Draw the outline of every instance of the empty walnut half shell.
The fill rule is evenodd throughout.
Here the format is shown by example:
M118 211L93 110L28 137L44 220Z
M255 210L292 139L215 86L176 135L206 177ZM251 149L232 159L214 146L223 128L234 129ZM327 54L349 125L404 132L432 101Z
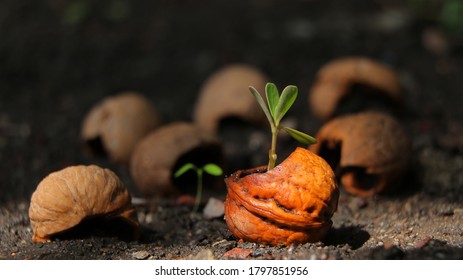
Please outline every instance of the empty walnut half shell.
M265 92L265 87L267 80L266 76L258 70L248 65L231 65L219 70L206 80L200 91L198 100L195 106L194 113L194 121L201 128L216 132L220 125L220 121L228 117L234 117L250 123L265 123L266 119L252 95L249 91L249 86L254 86L260 93Z
M85 220L98 217L106 220L121 219L132 227L136 237L139 229L139 225L135 210L131 203L131 197L127 190L116 174L109 170L94 165L86 166L80 165L66 168L50 174L41 181L32 196L29 211L30 222L34 233L33 242L44 242L49 240L55 235L68 231Z
M84 120L81 133L81 136L86 146L92 154L100 154L107 155L112 161L125 164L129 162L130 156L136 143L149 132L159 125L160 121L160 116L150 101L139 93L133 92L123 92L116 96L107 98L97 105L93 107Z
M310 147L312 151L325 158L336 172L343 186L351 193L355 195L368 196L390 190L397 185L397 181L407 169L411 149L409 138L400 123L390 115L378 112L365 112L336 118L325 124L319 131L316 136L318 143Z
M316 242L321 240L330 228L332 224L331 218L337 207L339 193L336 183L334 173L325 160L308 150L302 148L298 148L280 164L271 170L266 172L266 167L239 171L225 179L228 188L228 192L225 204L225 216L228 227L235 237L254 242L269 244L276 246L282 244L289 245L295 243Z
M137 144L132 156L130 166L131 175L136 184L141 192L148 196L163 196L177 193L179 190L174 181L173 173L184 164L191 162L199 166L210 162L219 164L222 159L221 145L212 134L201 129L191 123L183 122L176 122L161 127L150 133ZM190 182L195 182L195 178L190 178Z
M309 93L309 105L314 115L323 120L331 118L340 111L341 104L345 104L346 108L343 110L350 112L362 111L373 106L390 111L395 110L400 104L403 92L398 74L386 65L374 60L363 57L348 57L334 60L322 67L317 74L315 81Z

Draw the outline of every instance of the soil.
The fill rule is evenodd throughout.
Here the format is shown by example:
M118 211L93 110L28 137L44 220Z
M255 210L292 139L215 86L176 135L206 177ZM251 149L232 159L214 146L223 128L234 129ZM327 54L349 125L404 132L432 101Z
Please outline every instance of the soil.
M6 0L0 2L0 144L0 259L226 259L232 257L229 251L237 247L248 253L233 257L252 259L463 259L463 119L461 87L463 72L463 28L445 15L445 1L283 1L179 1L131 1L121 0L87 1L48 0L44 1ZM258 67L278 85L298 84L300 94L295 106L289 113L288 120L304 131L314 135L322 124L308 111L307 96L317 70L331 59L349 55L367 56L391 65L400 75L407 94L400 118L412 140L413 158L403 182L395 193L366 199L349 195L342 189L338 210L333 217L333 228L323 242L287 247L274 247L235 240L222 217L205 218L201 210L193 213L191 205L180 205L175 198L148 201L138 193L126 167L113 164L104 158L90 158L84 153L79 136L82 119L91 107L99 101L122 90L138 90L150 98L163 115L165 123L180 120L189 120L201 85L213 71L232 63L246 63ZM141 239L135 242L120 233L121 225L92 223L47 243L33 243L28 210L31 195L40 181L51 172L75 164L96 164L109 168L118 174L132 193L143 229ZM222 129L228 159L226 173L265 164L265 149L256 150L251 142L268 137L266 128L254 128L237 122ZM219 189L209 189L204 196L204 203L211 196L224 200L226 190L223 184ZM296 143L283 138L280 158L295 148Z

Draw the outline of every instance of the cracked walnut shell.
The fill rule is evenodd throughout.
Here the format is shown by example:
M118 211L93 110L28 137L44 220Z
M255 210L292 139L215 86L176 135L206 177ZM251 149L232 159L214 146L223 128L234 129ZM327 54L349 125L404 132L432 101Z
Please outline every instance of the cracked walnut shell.
M311 150L327 160L335 171L341 183L349 193L362 196L370 196L374 194L383 192L394 187L407 168L411 151L410 141L405 131L399 122L388 114L372 111L338 117L328 122L320 129L316 136L318 143L310 146Z
M134 147L139 140L160 124L160 117L150 101L139 93L133 92L123 92L115 96L106 98L100 103L93 107L84 120L81 132L81 137L92 154L96 154L101 153L108 156L114 162L127 164Z
M385 64L365 57L347 57L334 60L322 67L317 74L315 81L309 93L309 103L312 113L320 119L325 120L332 118L340 109L341 103L354 108L347 108L347 112L362 111L364 107L371 108L373 106L389 110L395 110L401 102L403 93L398 74ZM354 99L355 95L359 97Z
M237 64L224 67L209 77L205 82L200 91L198 100L195 106L194 113L194 121L201 128L217 132L220 125L220 121L229 117L234 117L250 123L258 124L267 122L265 116L256 102L253 96L249 92L249 86L253 86L260 92L265 92L265 87L267 80L266 76L257 69L247 65L239 65Z
M50 240L55 235L69 230L87 219L101 217L107 220L119 218L132 227L136 235L138 231L138 221L135 210L131 203L131 197L127 190L116 174L109 170L93 165L88 166L81 165L68 167L50 174L41 181L32 196L29 210L29 214L33 235L33 242L44 242Z
M333 171L324 159L306 149L298 148L280 164L268 172L265 167L239 171L225 179L228 189L227 197L225 203L225 216L228 227L235 237L249 241L277 246L281 244L286 245L321 241L332 226L331 218L337 207L339 192Z
M130 173L138 188L142 193L148 196L165 196L175 194L179 191L179 186L175 184L173 176L174 172L184 164L190 162L200 165L210 162L219 163L222 159L222 155L221 146L215 136L191 123L185 122L174 122L159 128L149 134L138 143L132 155L130 166Z

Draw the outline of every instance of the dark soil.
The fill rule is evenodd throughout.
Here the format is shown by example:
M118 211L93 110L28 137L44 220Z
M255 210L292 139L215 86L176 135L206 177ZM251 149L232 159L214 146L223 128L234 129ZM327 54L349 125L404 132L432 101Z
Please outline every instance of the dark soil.
M0 3L0 161L0 259L225 259L224 253L236 247L250 249L249 259L463 259L463 119L461 81L463 75L463 27L442 12L445 1L346 1L340 0L318 1L130 1L120 0L86 1L49 0L45 1L5 0ZM302 130L315 134L321 124L308 111L307 95L317 70L329 60L348 55L362 55L377 59L391 66L399 72L407 93L400 119L412 139L413 157L409 172L397 193L364 199L342 192L338 209L333 218L333 228L324 242L288 247L271 247L236 240L229 231L223 218L207 219L200 212L192 213L192 206L178 205L175 200L145 201L138 192L125 167L116 165L103 158L89 158L84 154L79 137L81 122L91 107L99 101L122 90L137 90L149 97L161 112L166 123L178 120L189 120L201 85L212 72L227 64L240 62L257 66L281 87L288 84L299 85L300 95L288 118ZM121 224L90 223L88 227L58 237L51 243L33 244L28 214L30 197L39 182L49 173L71 165L92 163L109 168L118 174L137 200L138 217L143 226L141 241L130 241L121 232ZM222 132L230 136L224 145L232 150L226 173L265 164L265 151L253 150L249 144L253 129L236 126ZM281 158L295 147L296 143L282 139ZM226 194L224 185L212 195L222 200ZM259 137L268 133L260 128L255 130Z

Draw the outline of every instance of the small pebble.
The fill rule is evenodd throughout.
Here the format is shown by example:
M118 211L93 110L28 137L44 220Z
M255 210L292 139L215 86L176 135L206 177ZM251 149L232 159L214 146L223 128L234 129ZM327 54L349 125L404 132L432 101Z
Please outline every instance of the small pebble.
M144 222L148 224L152 223L154 219L153 220L153 216L152 213L148 213L145 217Z
M211 197L208 201L203 211L203 214L206 219L210 219L222 217L224 214L224 202L221 200Z
M144 251L138 251L133 253L132 256L134 259L141 260L147 259L150 255L147 251L143 250Z
M354 199L353 197L349 204L349 208L353 211L355 211L366 208L368 206L368 202L366 199L358 197L355 197Z
M193 256L191 256L187 259L192 260L214 260L216 259L214 256L213 252L209 249L204 249L200 251L200 252Z
M253 252L253 250L249 249L245 249L236 247L226 252L223 256L224 258L235 259L245 259L250 256Z
M391 249L394 245L394 244L391 240L387 239L384 241L383 248L386 250Z
M419 241L414 244L415 248L421 248L427 245L432 239L433 238L427 237Z
M175 203L177 205L186 205L191 206L195 204L196 200L194 196L190 195L182 195L178 197Z
M129 247L128 246L126 242L120 242L118 246L119 249L121 250L125 250Z
M219 241L212 244L213 247L221 248L222 249L229 250L236 246L236 241L229 241L224 239L224 240Z

